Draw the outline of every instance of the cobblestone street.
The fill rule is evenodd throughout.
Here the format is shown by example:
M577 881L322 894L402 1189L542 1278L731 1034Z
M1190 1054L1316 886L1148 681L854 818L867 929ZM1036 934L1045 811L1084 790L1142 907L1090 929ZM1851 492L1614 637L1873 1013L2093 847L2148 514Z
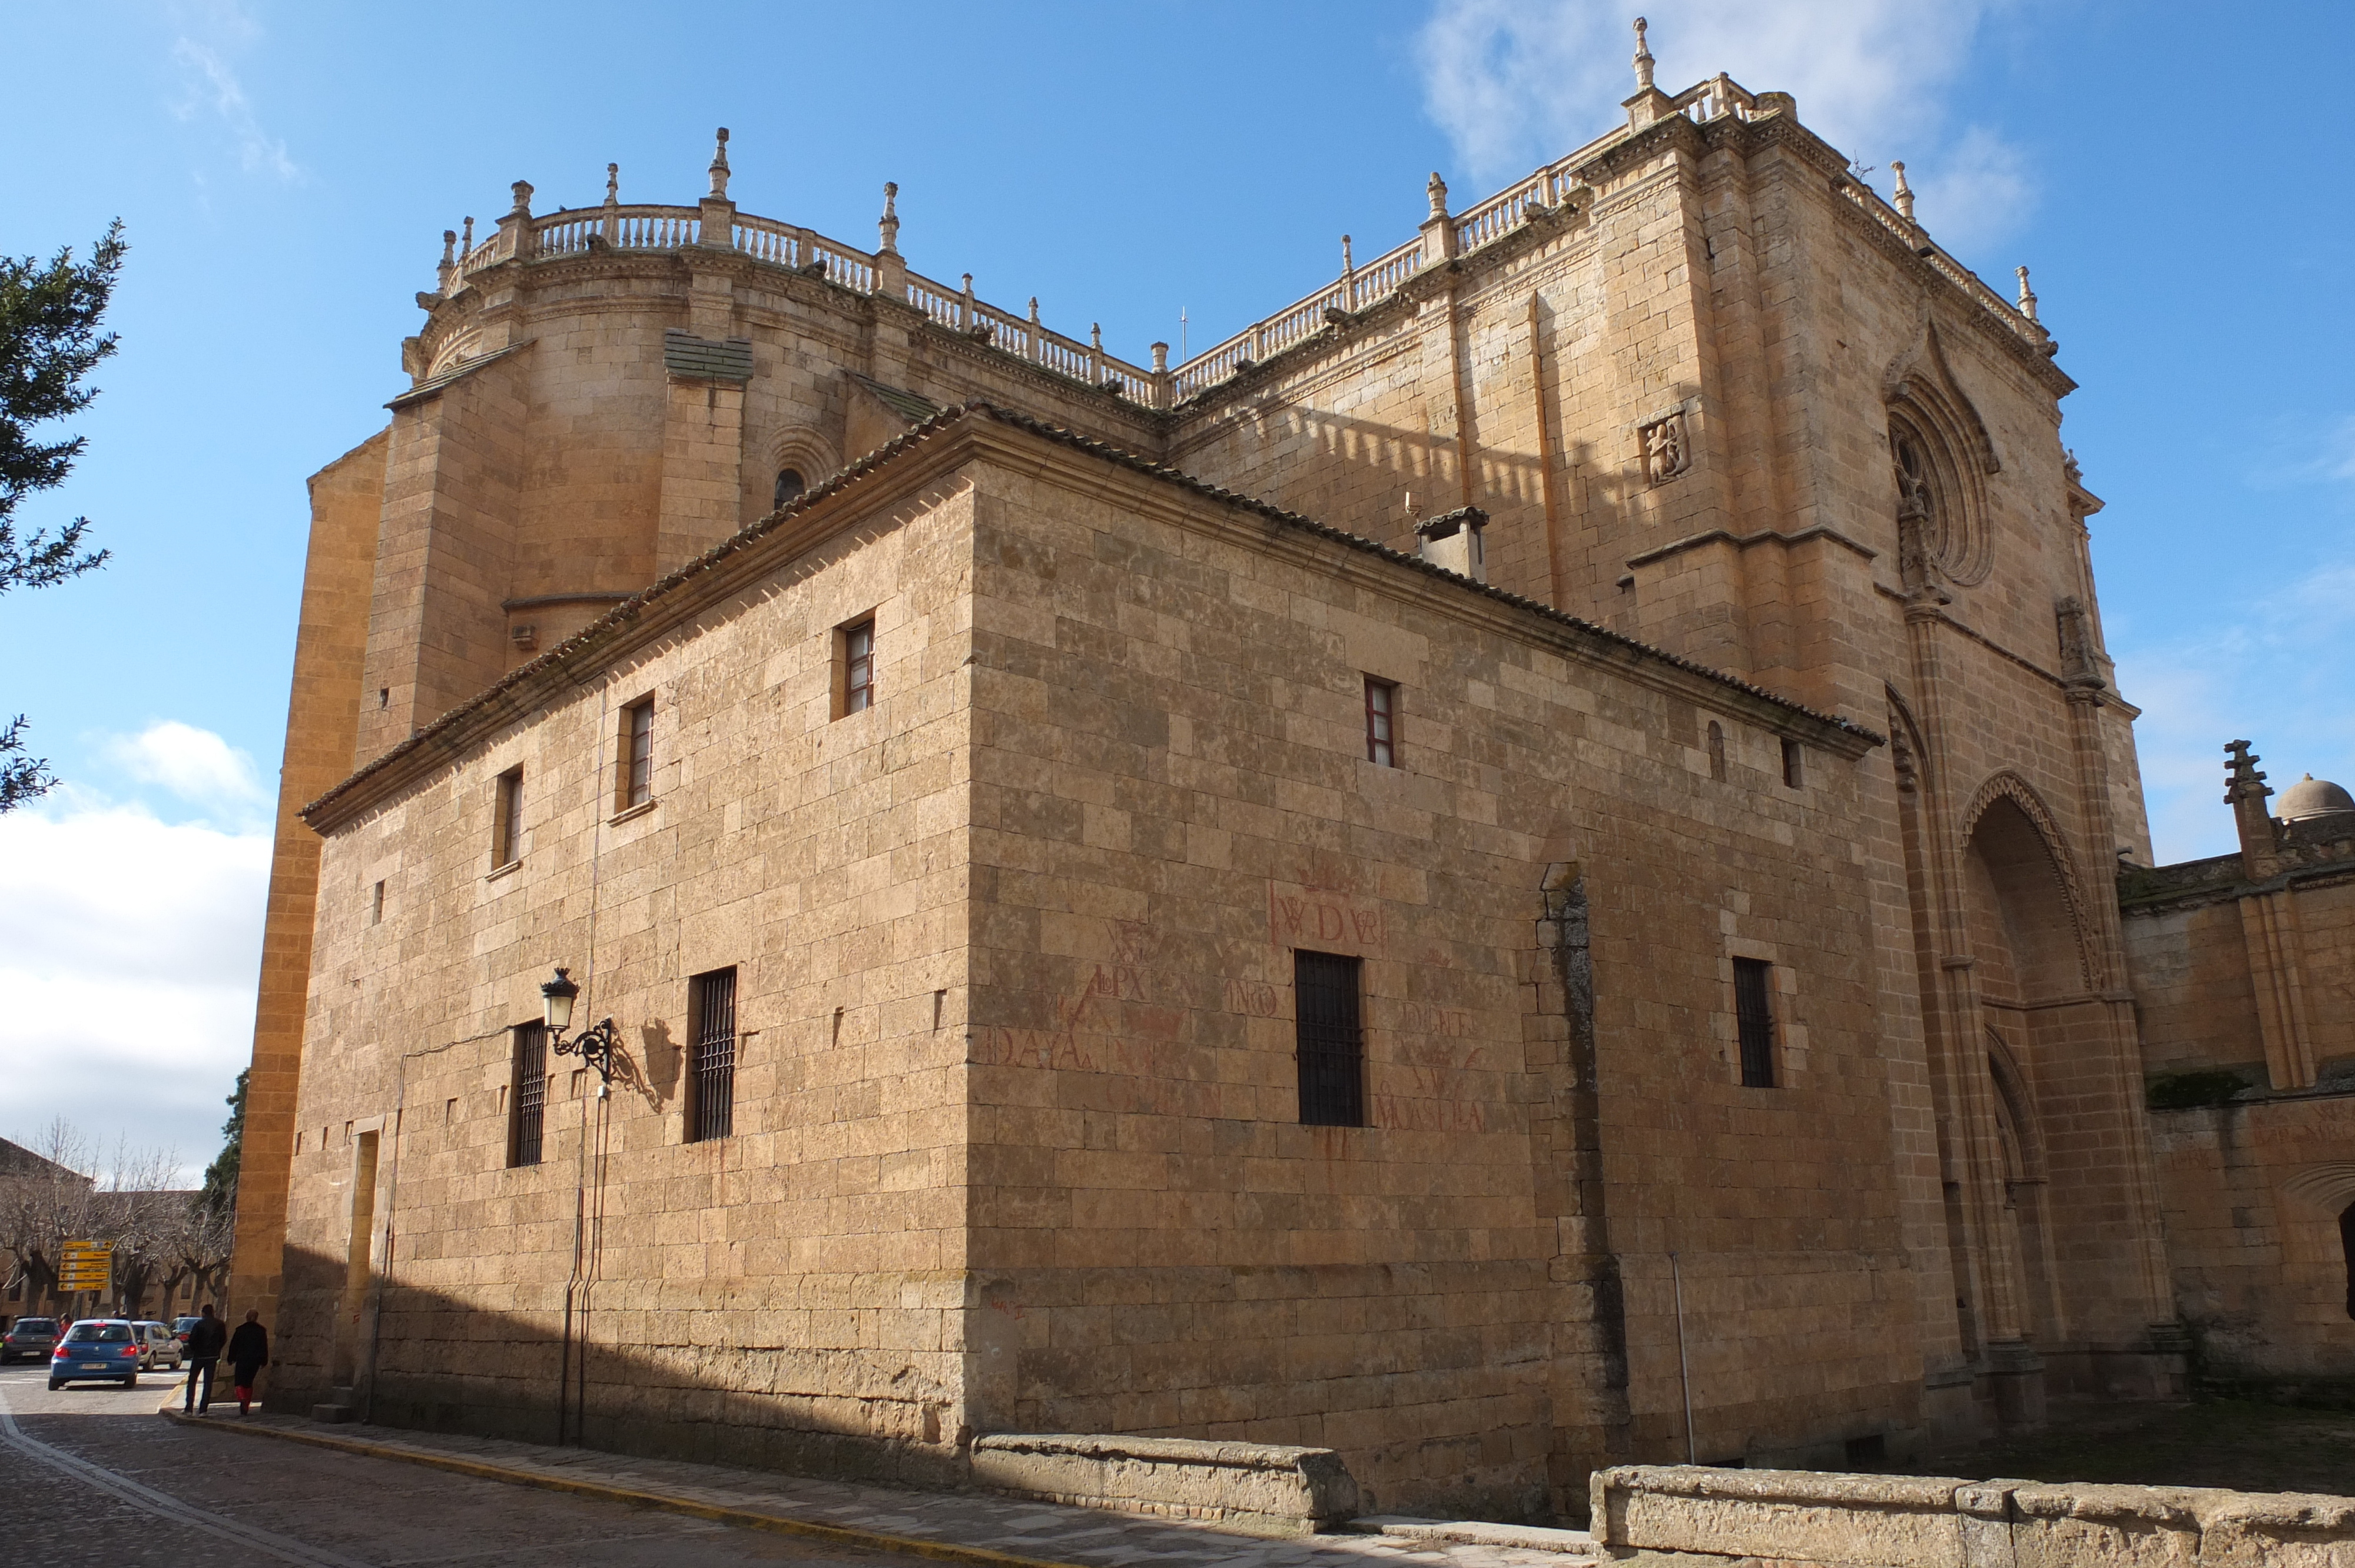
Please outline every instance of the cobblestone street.
M0 1372L0 1397L11 1420L0 1429L0 1560L27 1568L136 1567L240 1568L275 1563L378 1568L442 1563L607 1565L800 1563L915 1564L924 1558L816 1543L651 1510L534 1489L288 1443L259 1442L159 1419L155 1409L178 1381L168 1373L144 1378L136 1390L82 1383L51 1393L41 1367Z
M171 1374L148 1376L135 1391L84 1383L51 1393L39 1367L0 1373L0 1561L37 1568L203 1567L275 1563L366 1568L464 1562L624 1568L630 1564L909 1563L943 1560L1018 1565L1216 1564L1225 1568L1365 1568L1391 1562L1457 1568L1576 1567L1582 1536L1501 1527L1398 1520L1384 1533L1273 1542L1180 1522L983 1496L924 1493L537 1446L256 1415L251 1425L277 1436L240 1433L233 1404L217 1404L208 1424L165 1419L157 1406L177 1401ZM670 1510L696 1508L922 1543L909 1552L839 1544ZM542 1489L549 1482L663 1499L666 1507ZM450 1472L416 1458L500 1470L531 1485ZM413 1459L350 1451L356 1447L396 1451Z

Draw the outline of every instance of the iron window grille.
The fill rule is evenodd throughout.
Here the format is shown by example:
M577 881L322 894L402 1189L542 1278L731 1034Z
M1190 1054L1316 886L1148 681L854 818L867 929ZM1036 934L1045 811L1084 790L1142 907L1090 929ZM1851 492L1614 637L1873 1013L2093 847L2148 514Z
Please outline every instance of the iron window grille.
M1764 960L1736 958L1733 961L1742 1085L1753 1087L1774 1087L1774 1034L1770 987L1771 965Z
M492 865L495 870L519 861L523 774L519 766L500 775L496 782L494 810Z
M533 1166L542 1161L547 1086L547 1036L544 1023L534 1022L517 1026L513 1032L513 1077L509 1099L509 1167Z
M736 1006L736 969L730 968L694 977L690 983L691 1042L687 1141L700 1141L727 1138L732 1134L733 1082L737 1053Z
M874 622L871 618L845 628L842 634L844 667L843 712L846 715L872 707L874 699Z
M1359 999L1360 959L1300 950L1295 953L1295 989L1299 1119L1303 1125L1364 1126L1364 1053Z
M1396 730L1398 690L1395 684L1369 677L1365 681L1366 746L1368 760L1380 766L1396 767Z
M630 705L623 710L623 742L617 805L625 810L648 803L652 798L651 789L654 703L650 696Z

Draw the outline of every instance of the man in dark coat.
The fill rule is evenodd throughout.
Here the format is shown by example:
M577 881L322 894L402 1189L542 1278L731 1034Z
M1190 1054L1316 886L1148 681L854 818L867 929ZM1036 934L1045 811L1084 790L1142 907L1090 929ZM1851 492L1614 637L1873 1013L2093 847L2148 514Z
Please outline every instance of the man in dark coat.
M199 1321L190 1329L186 1349L189 1364L187 1378L186 1412L202 1414L208 1412L216 1368L228 1337L227 1325L215 1316L211 1304L201 1307ZM200 1376L204 1384L200 1399L197 1386Z
M229 1335L225 1356L232 1370L234 1389L240 1406L240 1416L250 1415L254 1383L259 1372L269 1361L267 1333L260 1322L258 1310L250 1309L241 1324Z

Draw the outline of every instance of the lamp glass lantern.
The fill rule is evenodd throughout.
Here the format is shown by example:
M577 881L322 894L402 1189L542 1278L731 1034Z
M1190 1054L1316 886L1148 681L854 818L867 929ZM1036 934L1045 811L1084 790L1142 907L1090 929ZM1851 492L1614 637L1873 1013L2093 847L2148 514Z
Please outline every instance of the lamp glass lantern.
M553 979L542 984L545 1024L550 1033L559 1036L570 1029L575 1001L580 992L580 986L570 980L568 969L558 966Z

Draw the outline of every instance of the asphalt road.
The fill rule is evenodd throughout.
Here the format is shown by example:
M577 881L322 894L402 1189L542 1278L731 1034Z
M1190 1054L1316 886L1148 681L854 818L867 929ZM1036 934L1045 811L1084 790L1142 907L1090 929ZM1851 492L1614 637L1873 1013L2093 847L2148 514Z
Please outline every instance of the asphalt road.
M179 1382L175 1373L144 1374L136 1390L91 1383L48 1392L44 1365L0 1370L0 1563L18 1568L263 1568L281 1563L324 1568L466 1563L635 1568L767 1563L919 1565L921 1557L835 1547L662 1512L442 1472L421 1467L178 1425L155 1414ZM234 1401L215 1404L212 1420L236 1422Z

